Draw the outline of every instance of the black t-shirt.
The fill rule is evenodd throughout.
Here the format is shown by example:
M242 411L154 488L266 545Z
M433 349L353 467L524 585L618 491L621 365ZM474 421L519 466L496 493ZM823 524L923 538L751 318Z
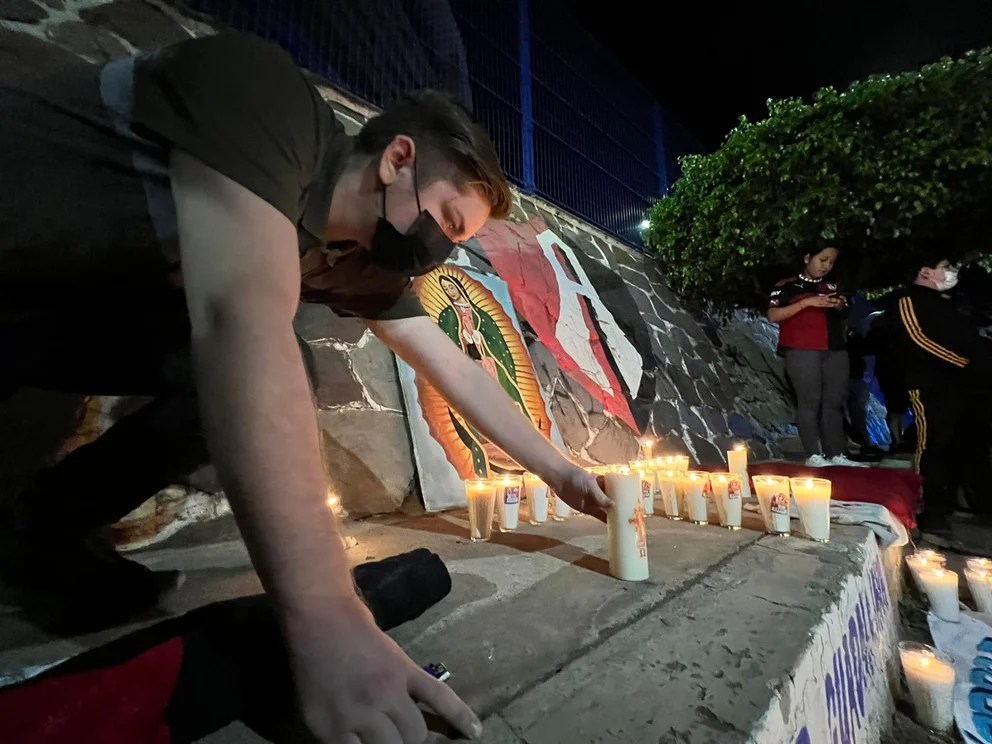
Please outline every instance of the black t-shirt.
M175 210L168 173L169 153L176 146L268 201L298 227L303 300L324 303L340 314L385 319L424 314L406 278L371 265L365 250L328 251L323 238L334 185L351 151L351 141L327 104L283 50L251 36L224 34L174 44L155 53L93 66L46 44L42 68L5 74L0 68L0 238L0 321L54 305L82 308L92 302L155 301L156 293L175 292L181 284Z

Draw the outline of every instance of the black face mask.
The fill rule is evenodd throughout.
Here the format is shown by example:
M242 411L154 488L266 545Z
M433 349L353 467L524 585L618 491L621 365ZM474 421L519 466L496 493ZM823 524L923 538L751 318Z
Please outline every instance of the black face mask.
M398 231L386 217L386 185L383 190L383 216L378 219L371 243L370 257L373 263L389 271L410 276L418 276L428 273L446 260L454 250L455 244L444 232L429 211L421 209L417 184L416 167L414 163L414 188L419 214L405 234Z

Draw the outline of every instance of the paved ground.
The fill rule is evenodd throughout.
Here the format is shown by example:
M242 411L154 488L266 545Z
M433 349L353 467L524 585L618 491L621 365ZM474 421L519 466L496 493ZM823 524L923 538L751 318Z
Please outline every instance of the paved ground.
M443 661L453 672L451 684L485 719L490 744L607 741L682 743L742 741L797 657L812 624L832 601L845 573L859 569L862 529L835 527L832 543L823 546L797 538L775 538L747 529L735 532L654 518L648 521L651 579L637 585L609 578L604 527L586 517L494 537L492 543L470 544L464 511L434 516L400 516L346 525L348 534L358 542L347 551L353 564L381 558L419 546L431 548L445 560L453 577L453 594L418 619L394 631L394 637L416 661ZM225 519L192 528L137 556L150 567L186 569L188 582L166 602L165 612L181 612L207 602L260 590L232 521ZM55 660L126 629L78 639L51 639L10 612L0 617L0 674ZM257 741L244 729L233 727L209 739L211 744ZM777 644L767 643L769 626L776 629Z

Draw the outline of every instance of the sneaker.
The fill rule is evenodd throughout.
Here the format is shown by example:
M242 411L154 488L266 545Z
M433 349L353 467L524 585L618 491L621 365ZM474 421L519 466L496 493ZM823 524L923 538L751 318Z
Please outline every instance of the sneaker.
M830 459L830 464L837 466L851 467L866 468L871 466L867 463L861 462L851 460L843 455L838 455Z
M825 467L834 464L832 461L821 454L814 454L806 460L805 465L811 467Z

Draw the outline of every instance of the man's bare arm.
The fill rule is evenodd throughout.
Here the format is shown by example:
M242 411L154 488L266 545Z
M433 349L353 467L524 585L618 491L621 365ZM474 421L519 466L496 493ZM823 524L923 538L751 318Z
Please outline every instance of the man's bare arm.
M292 333L292 320L299 297L299 263L295 229L288 219L265 201L191 157L178 152L172 158L171 172L178 215L182 267L192 328L192 340L201 408L210 450L262 581L283 607L304 611L355 596L332 515L328 509L316 422L299 349Z
M178 215L182 265L190 316L197 383L209 448L260 576L275 600L284 628L302 715L318 741L328 744L349 741L385 744L422 742L427 730L414 700L423 701L468 736L478 736L482 729L476 717L449 687L425 674L380 630L354 590L332 514L326 504L326 490L315 417L299 350L291 327L301 282L294 225L266 202L188 155L175 153L170 168Z
M564 458L515 407L498 382L467 357L433 321L425 316L405 319L369 322L370 329L396 353L433 384L444 397L486 437L499 443L511 457L529 470L551 479L569 464Z

